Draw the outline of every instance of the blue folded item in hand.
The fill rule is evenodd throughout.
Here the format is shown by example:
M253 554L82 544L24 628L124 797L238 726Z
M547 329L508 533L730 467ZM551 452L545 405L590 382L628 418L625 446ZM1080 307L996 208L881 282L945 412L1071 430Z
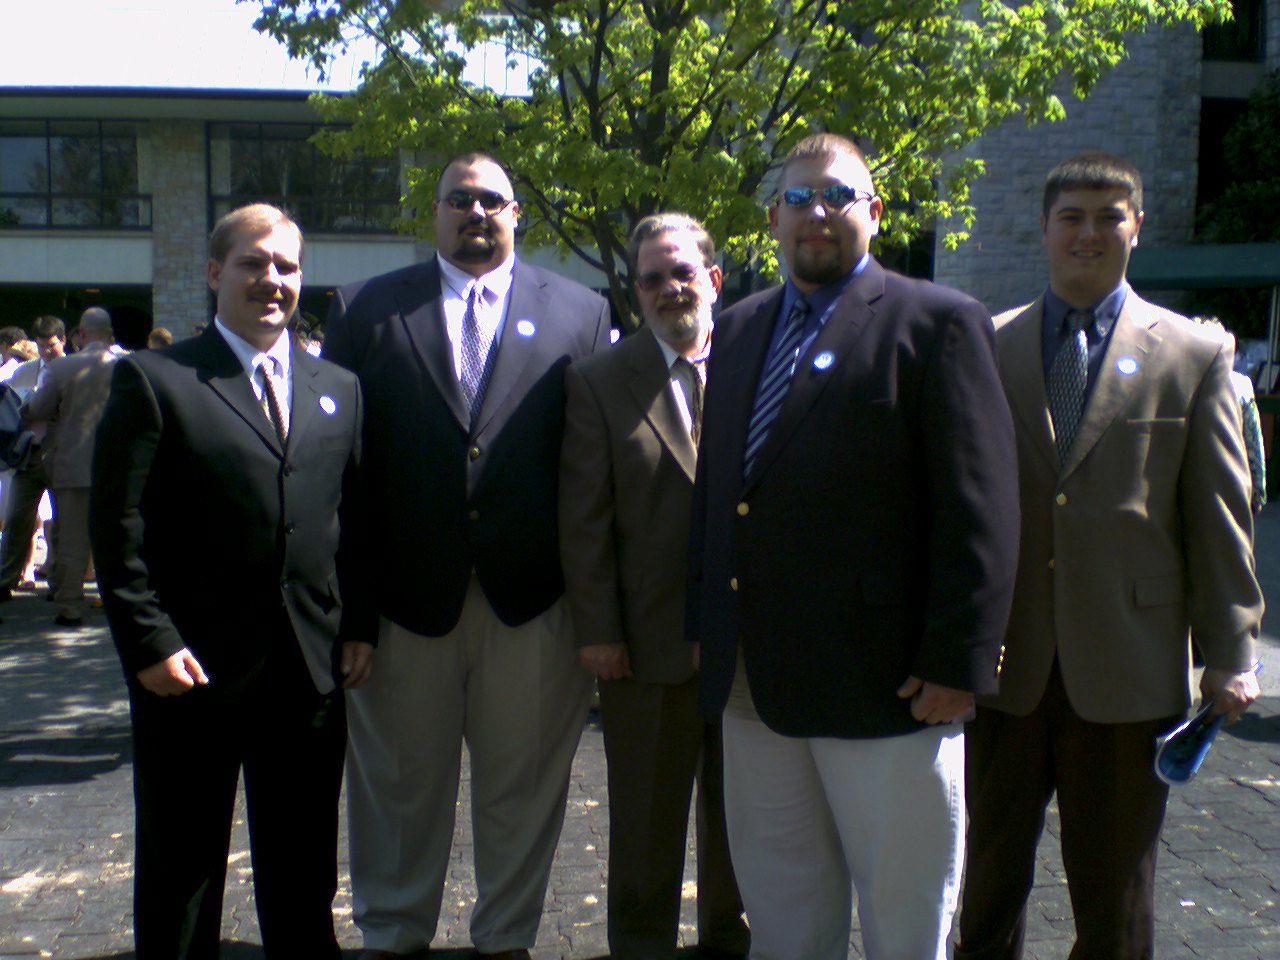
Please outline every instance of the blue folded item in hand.
M1197 773L1226 717L1225 712L1210 718L1213 704L1211 700L1191 718L1157 739L1154 766L1155 775L1167 785L1180 785L1189 782Z

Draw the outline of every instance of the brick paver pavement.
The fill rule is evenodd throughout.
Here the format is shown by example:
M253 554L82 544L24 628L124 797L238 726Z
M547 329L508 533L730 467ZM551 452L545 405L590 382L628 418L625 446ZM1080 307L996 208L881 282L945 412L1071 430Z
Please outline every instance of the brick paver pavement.
M0 842L0 960L21 957L116 960L130 957L132 814L129 731L124 689L101 613L93 613L82 630L54 628L52 606L31 594L0 606ZM1264 654L1272 663L1264 677L1265 697L1240 724L1223 733L1196 782L1173 793L1161 853L1157 902L1159 956L1221 960L1274 960L1280 952L1280 645L1265 635ZM597 958L607 954L604 919L607 837L604 760L600 731L594 719L587 724L574 768L569 805L534 958ZM1028 960L1063 960L1072 939L1071 917L1052 810L1047 837L1041 847L1029 923ZM224 957L239 960L260 958L245 831L239 818L233 840L224 919ZM451 872L436 944L447 955L469 957L467 925L474 889L464 780ZM1280 510L1280 504L1265 511L1259 529L1259 568L1268 594L1280 598ZM360 939L350 920L349 887L344 871L336 912L342 945L356 949ZM692 887L687 881L684 941L693 942ZM861 957L855 932L851 955Z

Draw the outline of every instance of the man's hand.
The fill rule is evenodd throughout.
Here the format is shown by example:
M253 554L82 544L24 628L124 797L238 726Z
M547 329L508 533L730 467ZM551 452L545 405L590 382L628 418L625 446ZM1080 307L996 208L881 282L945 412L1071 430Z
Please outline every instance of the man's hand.
M159 696L175 696L183 694L198 685L206 685L209 681L200 664L190 650L185 647L166 659L137 672L136 677L139 683L148 691Z
M579 648L579 657L581 665L596 677L603 680L614 680L632 676L627 647L624 642L587 645Z
M373 664L374 648L371 643L356 641L345 641L342 646L340 662L341 685L344 690L361 686L371 675Z
M1247 708L1261 693L1255 669L1238 672L1207 668L1203 672L1200 683L1200 689L1203 697L1214 704L1211 715L1216 716L1223 713L1227 715L1226 724L1235 723Z
M910 676L897 691L898 698L911 699L911 713L916 720L932 724L943 724L965 721L971 717L974 706L974 697L971 692L947 687Z

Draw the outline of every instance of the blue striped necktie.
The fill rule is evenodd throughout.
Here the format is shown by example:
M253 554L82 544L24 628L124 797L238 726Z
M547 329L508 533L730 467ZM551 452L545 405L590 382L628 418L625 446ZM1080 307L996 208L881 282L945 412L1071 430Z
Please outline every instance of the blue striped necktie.
M1060 464L1065 463L1079 426L1084 405L1088 371L1088 346L1087 331L1094 319L1092 311L1072 309L1068 313L1066 319L1069 334L1055 356L1047 381L1047 397Z
M786 320L779 342L764 367L758 386L748 429L744 454L743 477L749 476L764 445L770 425L778 415L793 376L810 309L809 302L802 297L796 300Z

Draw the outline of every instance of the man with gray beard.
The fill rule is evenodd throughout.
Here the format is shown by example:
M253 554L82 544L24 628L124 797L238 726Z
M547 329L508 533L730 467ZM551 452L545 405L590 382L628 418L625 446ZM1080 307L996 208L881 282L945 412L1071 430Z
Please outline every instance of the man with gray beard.
M645 326L613 349L575 362L566 375L567 419L561 462L560 501L561 554L580 661L599 680L600 706L609 776L610 831L607 935L614 960L673 956L676 948L688 816L693 782L698 779L698 925L702 957L744 956L749 939L729 856L723 816L720 727L698 718L697 682L690 644L684 642L685 562L706 359L710 349L712 310L723 280L711 238L695 219L670 212L643 219L633 231L628 250Z

